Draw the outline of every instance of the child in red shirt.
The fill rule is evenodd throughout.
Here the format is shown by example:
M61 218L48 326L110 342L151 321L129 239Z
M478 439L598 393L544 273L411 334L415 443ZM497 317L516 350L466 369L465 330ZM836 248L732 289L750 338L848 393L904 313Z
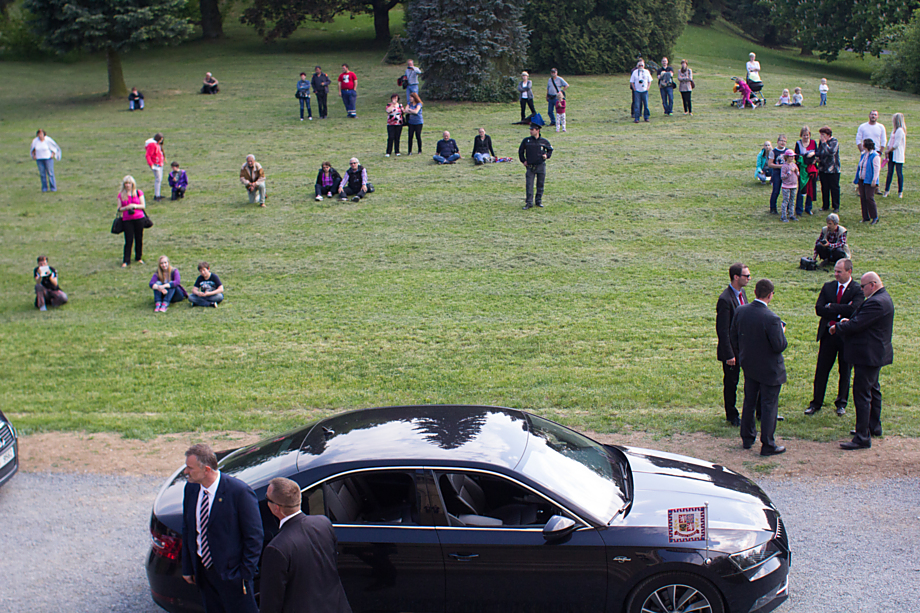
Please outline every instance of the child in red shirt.
M566 132L566 101L561 91L557 95L557 99L555 105L555 111L557 118L556 127L556 131L559 132L561 127L561 132Z

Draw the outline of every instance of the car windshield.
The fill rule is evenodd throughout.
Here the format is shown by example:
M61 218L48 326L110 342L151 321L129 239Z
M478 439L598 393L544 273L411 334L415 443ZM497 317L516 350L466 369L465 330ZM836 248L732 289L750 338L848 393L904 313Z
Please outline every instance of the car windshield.
M580 434L537 416L529 415L533 434L535 438L531 438L523 458L517 470L550 490L572 502L595 518L607 523L627 504L627 491L624 476L620 466L615 465L603 446Z

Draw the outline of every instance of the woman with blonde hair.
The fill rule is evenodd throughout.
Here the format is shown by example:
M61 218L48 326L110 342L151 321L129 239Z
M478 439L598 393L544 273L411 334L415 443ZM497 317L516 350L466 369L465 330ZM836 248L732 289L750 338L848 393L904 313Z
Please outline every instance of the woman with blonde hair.
M531 117L536 113L533 100L534 98L532 86L532 81L529 80L529 73L524 70L521 74L521 81L518 85L517 89L519 94L521 118L521 122L525 122L525 108L529 107Z
M692 116L692 91L694 86L692 69L689 68L687 59L682 59L680 68L677 75L678 85L678 89L681 94L683 105L684 114Z
M166 312L170 302L179 302L187 298L187 292L181 285L181 279L179 270L171 265L167 256L163 255L158 260L157 268L151 279L149 284L154 293L155 305L154 312Z
M888 156L888 169L885 190L882 197L888 196L894 172L897 171L898 187L898 197L903 198L903 165L905 157L906 145L906 127L903 113L895 113L892 118L893 124L893 131L885 149Z
M117 211L122 214L123 231L125 240L122 267L130 266L131 247L133 243L135 252L135 259L138 263L143 264L142 256L143 246L143 236L145 213L145 200L143 192L137 188L136 182L132 175L128 175L123 178L122 187L117 196L119 205Z

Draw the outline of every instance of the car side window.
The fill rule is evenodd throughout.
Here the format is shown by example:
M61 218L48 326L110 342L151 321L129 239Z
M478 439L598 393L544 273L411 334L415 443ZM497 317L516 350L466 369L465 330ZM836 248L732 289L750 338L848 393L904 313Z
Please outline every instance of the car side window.
M437 480L439 490L446 510L449 526L505 527L521 527L525 528L542 527L553 515L562 514L562 509L510 480L501 477L472 472L468 473L455 472L439 474Z
M358 473L350 473L340 478L333 479L304 492L310 514L325 514L335 524L393 524L414 525L418 523L418 508L414 475L403 471L369 471Z

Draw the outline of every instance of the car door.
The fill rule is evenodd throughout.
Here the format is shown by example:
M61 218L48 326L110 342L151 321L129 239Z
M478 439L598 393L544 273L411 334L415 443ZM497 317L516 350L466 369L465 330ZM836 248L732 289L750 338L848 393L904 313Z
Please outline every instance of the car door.
M305 499L312 514L326 514L333 523L338 541L338 563L339 573L350 604L355 613L373 612L444 613L444 571L441 552L436 530L422 509L429 506L427 499L429 473L411 468L388 469L352 471L338 475L310 489Z
M606 603L607 574L604 542L596 530L529 487L498 474L467 470L448 471L436 470L434 482L444 511L438 530L446 575L446 593L447 613L571 612L604 611ZM543 526L555 514L574 519L581 526L564 539L551 543L544 538Z

